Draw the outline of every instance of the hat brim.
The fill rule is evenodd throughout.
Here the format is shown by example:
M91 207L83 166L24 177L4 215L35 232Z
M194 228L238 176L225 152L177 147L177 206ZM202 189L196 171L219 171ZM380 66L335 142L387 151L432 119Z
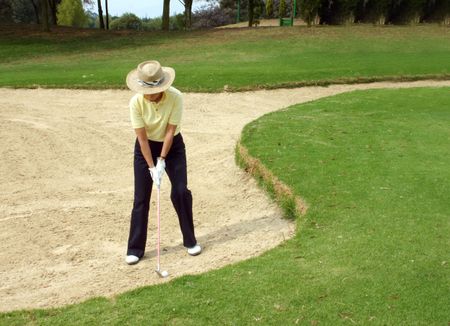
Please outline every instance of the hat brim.
M163 92L169 88L172 84L175 78L175 69L168 67L162 67L163 72L164 76L163 82L157 86L143 86L139 84L138 80L139 80L138 76L137 69L135 69L129 72L126 78L126 83L129 89L135 92L143 94L155 94Z

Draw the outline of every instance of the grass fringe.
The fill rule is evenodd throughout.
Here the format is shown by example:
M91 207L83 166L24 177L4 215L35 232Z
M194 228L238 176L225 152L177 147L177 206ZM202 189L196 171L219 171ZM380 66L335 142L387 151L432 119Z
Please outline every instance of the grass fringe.
M274 84L260 84L238 87L226 85L220 89L212 89L201 87L185 87L180 85L175 87L184 92L203 93L218 93L225 92L234 93L264 90L287 89L316 86L325 87L334 85L355 84L365 84L377 82L408 82L430 80L441 81L450 80L450 74L446 73L442 74L414 75L396 76L383 76L361 77L355 77L304 81L290 82ZM68 89L91 90L106 90L111 89L124 90L128 90L127 85L110 84L98 85L93 84L89 85L69 84L51 85L53 84L40 85L34 84L30 85L22 84L24 85L0 86L1 88L22 89L36 89L40 88L47 89Z
M268 90L288 88L296 88L316 86L326 87L332 85L355 84L364 84L378 82L408 82L428 80L434 80L439 81L450 80L450 74L445 73L441 74L412 75L396 76L382 76L360 77L348 77L333 79L327 79L304 81L290 82L275 84L264 84L240 87L233 87L227 86L223 91L232 92L243 92L259 90Z
M245 146L238 140L235 151L237 164L256 179L259 183L281 207L287 218L296 219L306 214L308 207L304 200L294 194L291 188L290 188L276 177L273 173L256 158L252 157Z

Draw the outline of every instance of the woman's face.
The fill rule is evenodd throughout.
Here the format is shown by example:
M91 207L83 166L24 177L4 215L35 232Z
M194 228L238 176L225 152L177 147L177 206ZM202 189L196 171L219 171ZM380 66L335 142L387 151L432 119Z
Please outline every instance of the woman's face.
M147 100L154 102L160 99L162 95L162 91L161 93L152 94L148 94L144 95Z

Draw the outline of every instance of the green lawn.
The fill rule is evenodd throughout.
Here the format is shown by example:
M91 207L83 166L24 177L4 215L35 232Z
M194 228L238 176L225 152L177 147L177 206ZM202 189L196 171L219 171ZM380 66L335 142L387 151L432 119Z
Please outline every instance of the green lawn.
M94 299L81 304L50 310L21 311L0 315L0 325L71 325L75 324L134 325L349 325L447 325L450 321L450 237L450 202L448 198L450 191L450 88L421 88L405 90L377 90L348 93L296 106L263 117L245 127L241 143L272 172L309 204L307 215L298 218L297 236L260 257L198 276L186 276L163 285L143 288L117 296L114 300Z
M358 82L380 80L405 80L431 78L450 78L450 29L433 25L414 26L410 27L398 26L375 27L363 25L348 27L319 27L269 28L218 30L170 33L108 33L96 31L58 31L49 35L40 33L4 31L0 33L0 86L25 87L43 86L47 87L118 88L124 87L125 74L140 62L149 59L157 59L165 65L173 66L177 72L176 86L185 91L221 91L226 84L232 90L238 90L349 82Z

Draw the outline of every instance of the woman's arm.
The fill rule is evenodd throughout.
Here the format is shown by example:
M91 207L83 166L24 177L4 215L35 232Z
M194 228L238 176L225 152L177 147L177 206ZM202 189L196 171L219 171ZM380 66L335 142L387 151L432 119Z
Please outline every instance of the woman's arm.
M161 158L165 159L172 145L174 136L176 129L177 126L175 125L168 124L166 130L163 146L160 156Z
M148 140L145 128L136 128L135 131L138 141L140 145L141 151L147 163L149 168L153 168L155 166L153 161L150 147L148 143Z

